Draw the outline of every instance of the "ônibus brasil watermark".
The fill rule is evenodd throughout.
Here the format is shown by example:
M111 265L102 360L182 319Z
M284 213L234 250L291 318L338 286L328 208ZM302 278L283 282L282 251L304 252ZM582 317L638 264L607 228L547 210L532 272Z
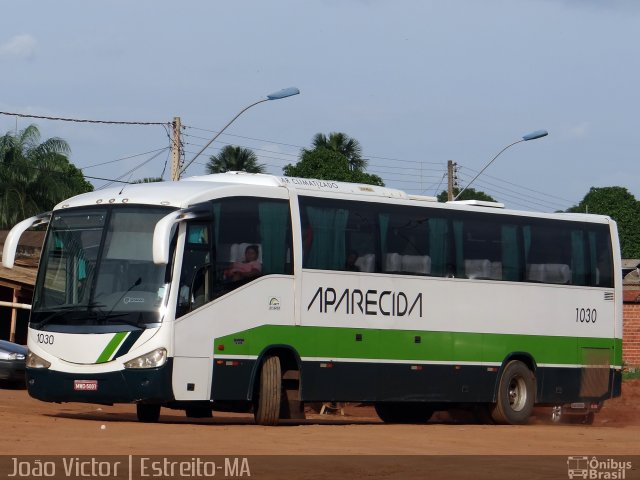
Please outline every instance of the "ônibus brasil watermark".
M625 480L627 477L627 471L632 469L632 462L611 458L603 458L584 456L569 456L567 460L568 475L569 479L580 478L584 479L605 480Z

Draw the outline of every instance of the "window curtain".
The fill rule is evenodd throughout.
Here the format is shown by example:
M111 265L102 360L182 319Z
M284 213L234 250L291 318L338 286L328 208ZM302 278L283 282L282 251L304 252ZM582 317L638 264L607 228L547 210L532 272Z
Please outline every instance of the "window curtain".
M464 225L462 220L454 220L453 223L454 243L455 247L456 275L458 277L462 277L466 276L464 257L464 241L463 234L464 230L463 227Z
M527 226L522 227L523 236L524 248L524 252L526 264L532 263L530 259L531 243L531 226Z
M432 262L431 267L431 274L435 276L445 276L447 260L447 250L448 224L445 219L431 218L429 221L429 241L430 249L429 253Z
M388 254L387 247L387 238L390 219L390 214L383 213L378 215L378 219L380 234L380 238L381 252L384 260L384 255Z
M586 285L587 275L588 270L587 265L587 259L584 238L584 232L581 230L571 230L571 252L572 262L571 268L572 276L572 284L577 285Z
M286 237L288 229L288 217L289 207L287 203L261 202L258 204L259 218L259 229L262 245L262 266L264 274L279 273L285 273L287 241Z
M521 267L520 254L518 238L518 227L515 225L504 225L501 229L502 257L502 279L509 281L518 281L522 279L520 273Z
M339 270L344 268L346 257L346 246L345 235L349 212L345 209L319 208L308 206L306 211L313 234L313 239L310 250L304 260L304 265L309 268L313 268L333 270Z

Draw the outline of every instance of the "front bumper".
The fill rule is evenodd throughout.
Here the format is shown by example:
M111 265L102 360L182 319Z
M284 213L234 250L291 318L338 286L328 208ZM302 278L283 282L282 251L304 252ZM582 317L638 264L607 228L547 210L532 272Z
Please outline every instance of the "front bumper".
M103 404L140 402L151 403L165 403L173 400L172 383L172 357L162 366L157 368L143 369L127 369L113 372L90 374L81 374L62 372L46 369L26 368L26 375L28 392L33 397L42 401L55 402L77 402ZM97 381L97 388L93 390L78 390L74 388L77 380L86 381Z

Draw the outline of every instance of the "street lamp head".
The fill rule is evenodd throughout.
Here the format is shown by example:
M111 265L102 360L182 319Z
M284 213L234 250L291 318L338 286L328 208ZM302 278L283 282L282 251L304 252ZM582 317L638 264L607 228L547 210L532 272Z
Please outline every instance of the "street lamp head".
M532 132L523 136L522 139L525 141L534 140L548 135L548 132L545 130L538 130L533 132Z
M506 150L511 147L515 145L526 141L538 139L548 135L548 132L545 130L538 130L525 135L524 135L521 140L516 141L508 145L501 150L494 156L490 162L486 164L474 178L454 197L454 201L458 199L461 195L492 163Z
M280 99L299 94L300 92L299 88L293 87L289 87L267 95L267 99L270 100L275 100Z
M197 158L208 148L211 143L217 139L219 135L223 133L240 115L252 107L270 100L276 100L299 94L300 90L295 87L289 87L267 95L268 96L249 105L243 109L237 114L207 143L202 148L192 159L177 172L177 178L173 178L173 180L179 180L180 176L194 161Z

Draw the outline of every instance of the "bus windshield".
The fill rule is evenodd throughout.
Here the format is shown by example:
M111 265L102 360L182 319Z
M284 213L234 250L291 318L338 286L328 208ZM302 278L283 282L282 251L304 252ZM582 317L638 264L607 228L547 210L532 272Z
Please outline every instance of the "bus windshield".
M168 213L171 209L140 206L101 206L76 209L54 213L48 230L34 293L31 321L32 328L43 328L48 325L128 325L139 327L161 321L160 309L168 289L167 267L154 264L152 258L152 239L156 222Z

